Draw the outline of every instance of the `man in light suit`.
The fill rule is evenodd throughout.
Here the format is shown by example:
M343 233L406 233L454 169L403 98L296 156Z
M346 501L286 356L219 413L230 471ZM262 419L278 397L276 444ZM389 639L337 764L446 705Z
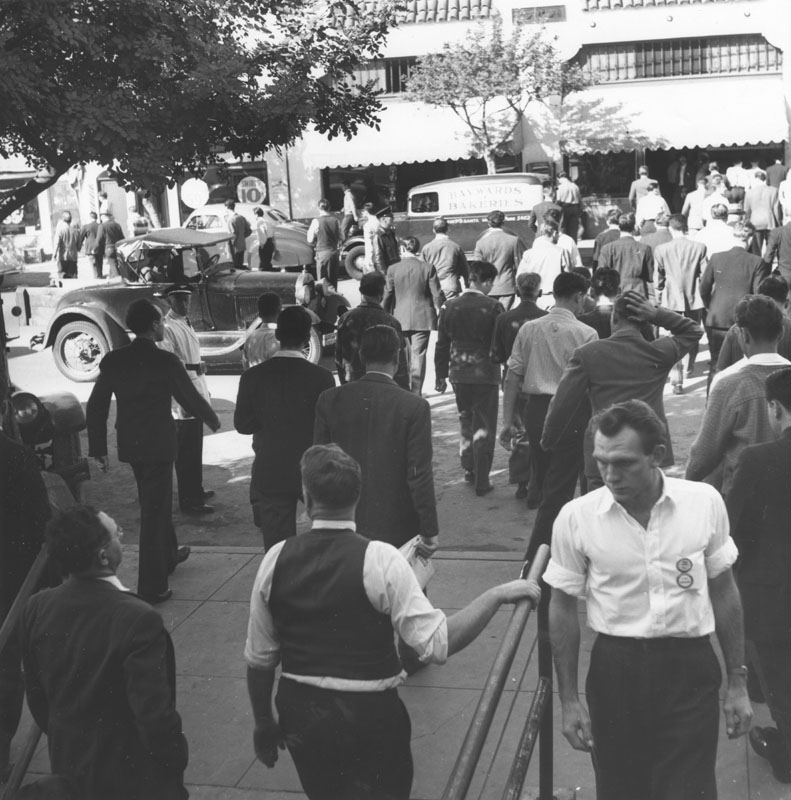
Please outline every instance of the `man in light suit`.
M262 531L264 546L268 550L280 541L296 535L296 509L302 494L299 467L300 458L313 441L313 425L317 400L322 392L334 386L333 376L329 371L306 360L302 351L309 339L312 323L310 315L302 306L292 306L283 310L278 317L276 335L280 345L279 351L266 361L252 367L243 373L240 379L233 425L239 433L253 435L254 460L251 474L250 495L254 523Z
M438 528L433 476L430 408L427 401L403 390L392 381L398 367L400 341L397 332L389 325L376 325L363 332L361 354L367 372L361 379L324 392L317 401L314 431L314 444L337 444L360 464L362 471L362 491L355 518L360 532L369 538L387 542L398 548L417 535L421 537L421 551L429 555L436 548Z
M670 218L668 226L672 240L658 246L654 251L657 279L658 302L665 307L683 315L697 323L701 323L704 306L699 287L701 277L707 263L706 248L703 243L690 240L686 235L687 225L685 217L679 213ZM692 375L698 351L697 343L690 349L686 375ZM677 366L677 379L674 383L674 392L679 394L683 392L683 374L681 362Z
M744 201L744 222L750 222L754 226L758 242L762 246L767 242L770 230L778 226L782 215L779 208L777 187L766 185L766 173L761 170L756 170L754 177L754 184L746 193Z
M28 704L35 721L47 736L51 769L68 787L71 797L92 800L187 800L183 779L189 753L176 705L174 647L160 615L121 584L115 573L122 560L121 530L111 517L88 506L76 506L60 513L48 526L46 538L49 555L69 578L61 586L34 594L28 601L21 618L20 631Z
M442 303L442 294L436 268L416 256L420 248L419 240L413 236L401 240L401 260L390 267L386 275L386 285L382 304L385 311L392 314L400 323L404 336L410 347L410 381L411 391L420 397L426 371L426 358L431 330L436 330L438 313Z
M474 253L474 260L492 263L498 271L490 294L491 298L499 301L505 310L509 310L513 303L515 291L515 273L525 249L524 245L520 238L502 229L505 218L503 212L496 210L488 214L487 219L489 227L476 242Z
M459 295L464 285L468 284L468 266L465 254L460 245L451 239L448 233L449 226L447 220L441 216L434 220L432 227L436 237L422 247L420 257L436 268L442 291L445 299L451 299Z
M179 547L172 521L172 473L177 451L177 433L170 406L174 399L190 416L198 417L214 431L219 429L220 423L215 412L194 386L178 357L156 347L164 338L164 318L159 308L146 299L139 299L130 304L126 317L126 324L136 337L131 344L108 353L100 362L100 373L87 404L89 455L95 458L104 472L108 469L107 444L107 420L113 393L117 404L116 428L119 460L130 463L136 480L141 513L138 594L153 604L170 599L172 592L168 587L168 575L191 553L188 546Z

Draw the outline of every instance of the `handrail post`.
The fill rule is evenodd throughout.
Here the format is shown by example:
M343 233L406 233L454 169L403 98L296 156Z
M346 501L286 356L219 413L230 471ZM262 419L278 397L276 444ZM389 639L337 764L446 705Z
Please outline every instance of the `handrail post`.
M533 607L531 601L525 599L516 604L507 628L495 658L460 751L442 796L443 800L464 800L466 796L476 768L512 663L528 618ZM543 544L538 550L527 577L528 579L539 580L545 569L549 556L549 547Z
M542 580L542 597L538 610L538 664L539 680L547 682L548 694L539 732L539 800L554 800L554 763L553 718L553 671L551 645L549 635L549 606L551 590Z

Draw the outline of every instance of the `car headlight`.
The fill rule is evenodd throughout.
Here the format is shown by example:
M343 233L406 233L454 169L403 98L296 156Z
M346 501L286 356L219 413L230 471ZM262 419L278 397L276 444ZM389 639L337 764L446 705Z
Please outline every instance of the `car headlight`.
M13 394L11 400L16 422L23 440L27 444L39 444L48 441L52 435L50 414L35 394L20 391Z

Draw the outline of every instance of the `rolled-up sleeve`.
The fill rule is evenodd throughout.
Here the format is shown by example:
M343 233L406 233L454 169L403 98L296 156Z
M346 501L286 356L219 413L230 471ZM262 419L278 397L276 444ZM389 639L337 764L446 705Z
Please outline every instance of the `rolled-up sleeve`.
M446 615L441 610L434 608L422 591L412 570L405 558L392 546L384 542L372 541L366 551L363 572L363 580L366 594L373 607L380 612L389 616L395 631L403 641L417 653L421 662L444 664L448 656L448 636Z
M711 516L712 521L710 538L704 554L707 574L709 579L715 578L733 565L738 557L738 549L730 534L729 520L725 504L718 492L712 488L710 494L710 501L712 505Z
M284 543L280 543L267 552L258 570L251 595L248 630L244 653L244 658L249 667L262 669L273 669L280 663L280 645L268 602L275 564Z
M570 596L579 597L584 596L587 586L587 563L579 541L576 520L567 507L563 508L554 523L551 548L552 556L543 577L546 583Z

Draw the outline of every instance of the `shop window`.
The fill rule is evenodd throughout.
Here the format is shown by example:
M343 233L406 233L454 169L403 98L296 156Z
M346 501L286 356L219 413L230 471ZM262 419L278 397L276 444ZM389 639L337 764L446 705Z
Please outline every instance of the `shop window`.
M0 224L0 235L9 235L24 234L32 230L41 230L41 225L38 198L33 198L22 207L17 209L13 212L4 220ZM0 181L0 193L6 186L5 184L11 182ZM10 186L7 188L15 188Z
M410 209L411 213L416 214L428 213L435 214L439 211L438 194L435 192L426 192L412 195L410 202Z
M404 93L407 89L407 82L417 62L417 57L408 57L404 58L396 58L380 59L372 61L355 71L355 76L360 83L373 83L374 88L383 94L397 94Z

